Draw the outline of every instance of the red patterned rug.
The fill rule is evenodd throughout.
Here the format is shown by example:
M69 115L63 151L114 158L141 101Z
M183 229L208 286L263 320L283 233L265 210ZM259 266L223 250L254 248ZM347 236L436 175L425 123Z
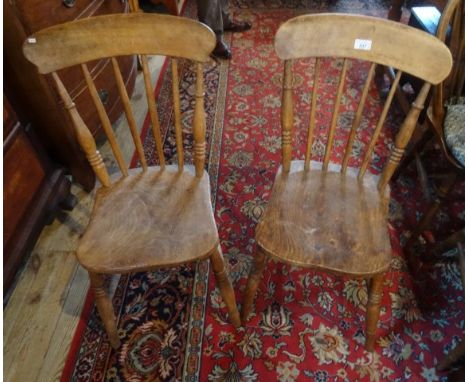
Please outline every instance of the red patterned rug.
M362 282L304 270L271 261L265 270L256 301L256 312L245 327L237 331L228 323L227 314L207 262L161 271L122 276L113 299L123 346L115 352L111 349L91 299L87 301L62 378L66 381L345 381L367 380L372 381L443 381L448 377L435 371L436 363L464 337L464 303L461 279L456 262L437 264L415 283L409 275L401 247L424 207L414 169L411 165L392 186L390 230L394 257L385 284L376 351L371 354L363 350L366 290ZM242 34L225 36L233 50L233 60L216 65L212 63L206 67L207 138L209 154L207 166L212 182L212 199L222 247L237 297L240 303L255 247L254 230L265 208L280 159L280 132L279 115L282 67L273 50L273 36L282 22L300 13L322 11L342 11L385 16L388 2L375 0L327 1L294 0L270 2L238 0L233 3L235 18L251 20L254 29ZM331 114L331 103L341 64L331 60L326 62L328 77L320 86L321 113L315 159L319 159L324 150L326 127ZM175 161L175 140L173 136L169 73L165 73L157 92L168 161ZM350 126L367 66L353 61L340 116L340 126ZM453 195L449 209L441 211L436 218L434 234L442 236L464 225L463 184L459 193ZM306 106L310 98L311 72L305 70L305 62L297 62L294 80L297 125L304 124L308 117ZM191 147L190 130L193 75L189 64L181 65L181 89L187 153ZM381 169L400 118L397 109L393 109L381 137L370 169L376 173ZM358 137L363 144L355 147L351 164L360 157L363 146L371 138L365 127L375 123L376 114L367 113ZM147 132L148 119L143 133L146 158L154 158L154 142ZM337 147L333 160L341 159L345 129L336 131ZM296 129L296 148L305 145L305 129ZM373 88L368 106L382 105L377 92ZM189 3L185 14L192 17L197 14L193 1Z

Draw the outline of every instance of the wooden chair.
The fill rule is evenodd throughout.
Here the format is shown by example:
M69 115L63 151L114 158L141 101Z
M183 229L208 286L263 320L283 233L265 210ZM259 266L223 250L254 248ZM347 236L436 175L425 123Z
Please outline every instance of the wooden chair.
M395 0L391 0L390 7L387 16L388 20L396 21L400 22L402 15L403 8L405 7L420 6L418 7L427 6L433 6L441 12L444 8L448 0L427 0L415 1ZM386 88L384 78L386 68L377 65L375 77L375 82L378 88L382 93L386 93ZM397 93L397 97L400 98L400 97Z
M94 207L89 224L79 244L77 255L79 262L88 271L97 306L113 348L120 346L112 304L103 287L103 274L111 274L147 271L210 258L221 294L227 306L232 323L237 327L240 323L233 290L226 273L210 199L210 187L208 175L204 169L205 159L205 123L203 63L207 61L215 43L214 33L207 27L195 21L172 16L136 13L123 15L107 15L75 21L43 30L28 38L23 47L25 56L38 67L40 74L50 74L66 110L74 125L77 138L101 184L96 193ZM142 168L129 169L124 161L86 62L104 58L110 58L129 126ZM165 163L156 105L151 84L147 58L149 54L171 56L172 69L174 114L178 164L172 165ZM110 178L90 131L84 123L56 71L75 65L80 65L91 96L121 172ZM145 88L157 152L158 166L148 166L125 88L115 56L137 55L141 57ZM184 165L184 160L177 64L178 58L193 60L196 72L195 99L193 122L194 152L194 165Z
M257 252L245 292L241 316L243 322L247 321L267 257L272 257L291 264L368 280L369 293L366 324L366 350L373 350L385 274L391 262L391 249L387 227L387 214L389 195L388 183L410 137L431 85L439 83L449 74L452 56L444 44L427 34L396 22L364 16L337 14L320 14L296 17L283 24L275 36L275 48L278 56L285 61L284 69L281 118L282 130L282 164L277 173L269 203L256 231ZM359 169L347 167L360 123L376 64L398 68L398 78L404 71L421 78L426 82L402 124L389 159L380 177L366 172L394 94L396 85L391 89ZM314 85L312 91L305 160L292 160L293 100L292 90L293 60L315 56ZM347 145L341 165L330 163L333 142L346 75L350 58L372 62L349 134ZM328 76L320 70L323 59L330 57L344 58L323 162L311 162L311 153L314 142L318 92L321 75Z
M436 143L441 147L443 156L448 164L449 171L443 175L443 180L437 190L437 196L423 215L407 242L406 247L408 251L422 232L427 229L439 209L457 181L464 176L464 159L460 158L452 146L446 140L447 127L446 118L448 108L460 101L464 91L464 50L465 46L464 25L464 0L450 0L441 16L436 35L437 38L446 43L451 52L454 64L449 76L441 83L433 87L431 100L426 115L426 121L429 128L408 154L405 163L400 166L405 167L411 159L415 159L420 180L425 194L431 196L428 177L422 158L422 153L427 143L435 138ZM415 271L422 266L422 259L412 253L409 257L411 267ZM459 126L460 131L464 132L464 126Z

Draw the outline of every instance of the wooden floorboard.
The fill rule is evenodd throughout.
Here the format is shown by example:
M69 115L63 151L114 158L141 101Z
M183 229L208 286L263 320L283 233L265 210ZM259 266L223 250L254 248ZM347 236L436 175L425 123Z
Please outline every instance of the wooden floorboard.
M6 381L37 381L39 372L43 366L50 348L56 346L56 339L54 335L58 325L63 325L59 320L62 315L64 302L63 297L64 288L71 280L76 267L76 259L73 252L53 252L55 253L41 254L35 253L24 270L22 278L28 281L24 284L20 283L13 294L8 305L12 307L5 310L4 321L4 376ZM39 266L33 264L41 262Z
M85 193L78 185L73 185L72 191L80 201L72 212L60 212L57 219L49 226L45 227L26 265L19 276L16 285L4 310L3 333L4 380L10 382L37 382L59 381L72 339L79 320L88 289L89 283L86 271L78 265L74 253L80 236L86 227L93 204L93 195ZM136 82L135 90L132 99L132 105L138 124L141 128L147 110L142 79L139 73ZM134 150L130 134L123 126L127 123L122 116L115 126L116 136L119 142L123 144L122 150L126 161L130 163ZM154 84L159 75L163 61L162 57L151 57L149 64ZM103 145L100 150L104 158L110 158L110 150L108 145ZM115 288L118 277L111 283Z
M89 286L89 279L86 271L82 267L77 266L64 296L62 310L52 337L53 345L51 342L38 376L37 381L44 381L48 380L55 381L59 381L64 366L77 324L78 324L82 309L87 293Z

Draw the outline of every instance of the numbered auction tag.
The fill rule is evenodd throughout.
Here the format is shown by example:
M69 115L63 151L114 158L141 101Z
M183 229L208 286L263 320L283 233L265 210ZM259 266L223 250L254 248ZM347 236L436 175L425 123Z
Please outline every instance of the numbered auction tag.
M371 50L372 42L372 40L359 39L355 39L354 48L354 49L361 50Z
M37 43L36 38L31 37L27 39L28 43L32 44L36 44Z

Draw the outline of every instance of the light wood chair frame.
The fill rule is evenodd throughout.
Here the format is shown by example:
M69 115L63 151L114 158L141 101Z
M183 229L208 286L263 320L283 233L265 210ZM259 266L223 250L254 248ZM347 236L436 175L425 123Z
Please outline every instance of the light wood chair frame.
M140 13L136 0L131 3L136 13L99 16L71 22L45 29L34 34L25 41L23 48L25 56L36 65L40 73L50 75L66 110L73 124L78 142L85 153L103 189L111 187L118 181L109 175L95 141L58 74L59 70L77 65L81 66L86 83L120 171L121 179L129 176L130 170L125 162L102 102L99 97L94 81L86 63L98 59L110 58L120 96L143 174L147 173L149 169L129 99L116 56L138 55L141 61L146 95L159 165L159 171L164 172L168 167L184 172L184 157L177 59L187 59L194 62L196 74L194 112L192 121L194 144L194 180L209 177L205 170L206 142L206 119L204 105L204 65L208 60L216 41L214 33L206 26L196 21L174 16ZM177 166L166 165L157 110L148 63L148 55L159 55L171 57L172 87L174 110L174 119L177 153ZM112 346L116 348L121 346L111 300L105 291L103 274L149 271L162 266L141 268L131 264L119 271L102 269L88 269L96 304ZM195 257L192 261L209 258L222 296L226 304L231 321L236 328L241 324L232 286L227 275L218 240L217 244L209 251ZM176 257L170 266L180 264Z
M315 137L315 122L318 80L321 69L322 59L326 57L343 58L343 63L321 171L326 172L330 164L330 159L343 91L344 81L349 59L356 59L372 62L350 132L344 156L341 165L341 175L346 176L350 156L376 65L382 65L397 68L397 79L391 89L368 146L360 169L356 169L358 183L362 182L372 157L372 153L377 142L395 92L397 83L403 71L423 79L425 83L408 113L397 135L387 163L381 175L377 186L383 202L388 204L388 183L414 130L417 120L432 84L438 84L449 74L452 61L450 53L446 47L434 37L410 27L391 21L364 16L336 14L302 15L282 24L275 36L275 47L277 55L284 61L284 70L281 114L282 136L282 161L279 171L287 177L292 167L292 142L294 118L293 101L293 60L315 57L314 85L311 96L310 114L303 172L310 171L311 153ZM339 274L347 274L346 271L339 272L311 264L303 264L282 258L277 254L273 254L259 244L257 238L257 251L244 294L241 318L244 324L252 311L255 295L268 258L273 256L282 261ZM371 274L367 274L360 277L367 280L369 294L366 317L366 341L365 348L370 351L374 348L376 330L379 317L383 286L386 272L390 264L391 254L389 253L387 266ZM370 49L356 49L356 40L369 40L372 44Z

